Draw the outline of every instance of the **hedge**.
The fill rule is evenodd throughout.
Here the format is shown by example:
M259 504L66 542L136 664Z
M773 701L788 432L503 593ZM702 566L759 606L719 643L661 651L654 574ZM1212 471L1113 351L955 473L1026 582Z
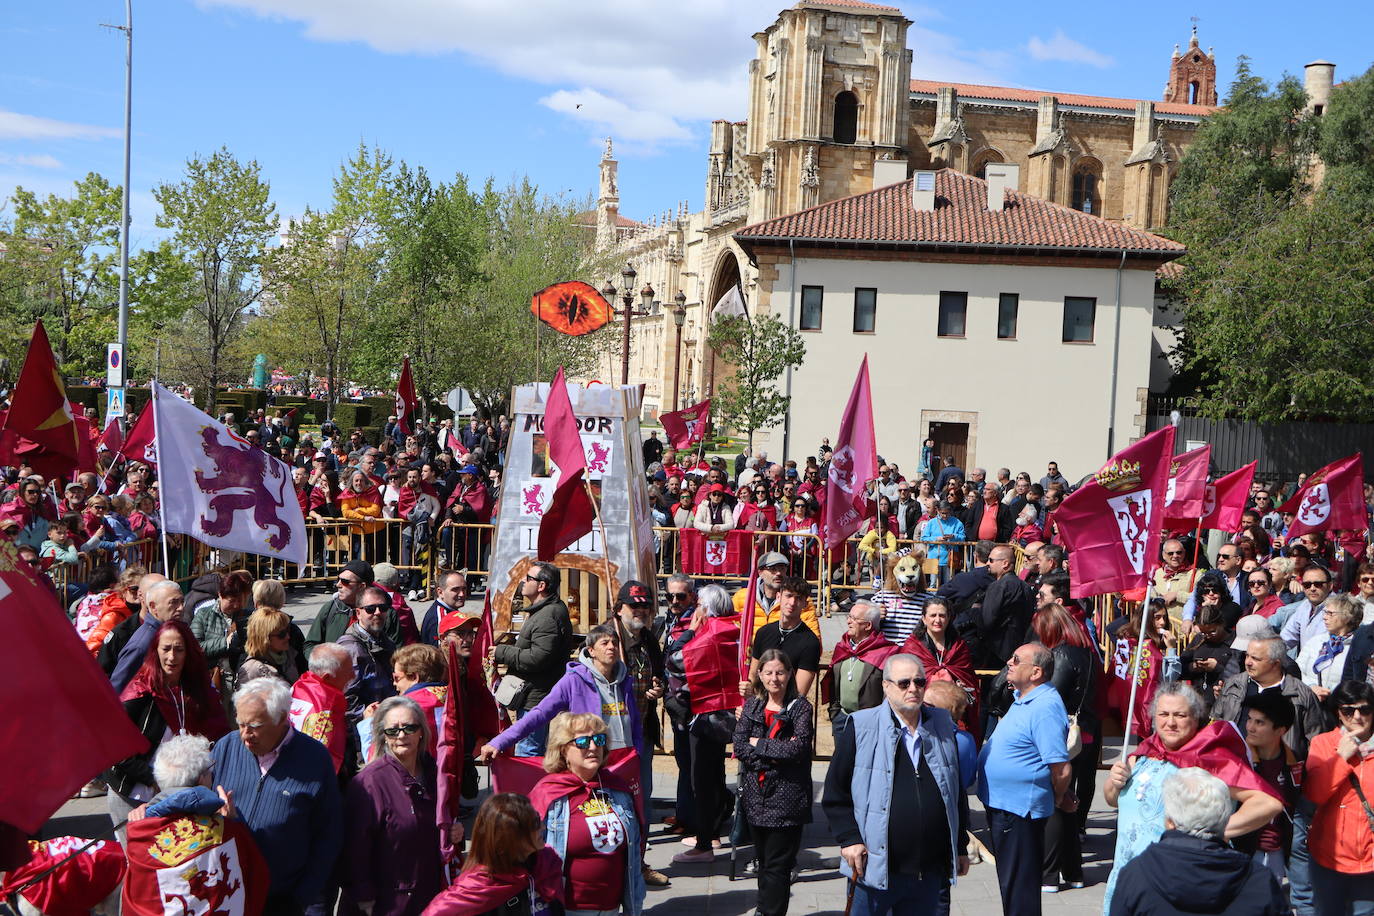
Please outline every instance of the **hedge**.
M347 435L354 427L364 427L369 425L372 418L371 407L364 403L344 402L335 406L333 417L335 424Z

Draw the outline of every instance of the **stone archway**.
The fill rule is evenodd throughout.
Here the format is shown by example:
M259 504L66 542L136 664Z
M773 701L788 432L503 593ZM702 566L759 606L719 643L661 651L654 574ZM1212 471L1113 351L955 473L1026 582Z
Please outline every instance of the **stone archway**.
M706 339L709 333L712 309L733 286L739 285L743 294L739 257L733 248L726 246L719 254L709 287L709 294L703 303L702 328L702 364L706 371L703 388L705 397L714 394L717 372L727 371L725 367L717 365L715 355ZM752 304L746 300L745 305L752 315Z

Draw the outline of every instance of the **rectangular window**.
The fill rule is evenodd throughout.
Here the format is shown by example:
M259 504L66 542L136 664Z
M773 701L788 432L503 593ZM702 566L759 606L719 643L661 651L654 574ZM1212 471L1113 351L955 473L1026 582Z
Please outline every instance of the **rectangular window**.
M1096 304L1096 299L1092 297L1065 297L1064 304L1062 340L1066 342L1093 342Z
M966 332L967 292L959 292L943 291L940 293L937 334L941 337L964 337Z
M822 321L822 307L824 288L819 286L802 286L800 329L805 330L820 330Z
M997 332L997 338L1005 340L1016 339L1019 305L1019 294L1011 293L1002 293L999 298Z
M853 332L858 333L870 333L875 331L876 307L876 289L868 288L855 288L854 300Z

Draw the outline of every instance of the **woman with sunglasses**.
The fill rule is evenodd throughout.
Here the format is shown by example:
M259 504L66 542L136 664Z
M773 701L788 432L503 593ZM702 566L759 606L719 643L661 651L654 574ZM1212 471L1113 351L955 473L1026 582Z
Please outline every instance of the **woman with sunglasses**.
M613 916L617 911L629 916L641 914L647 889L642 874L642 852L639 822L630 788L604 769L611 744L605 722L595 714L562 712L551 721L543 766L547 774L529 794L536 812L543 818L547 844L563 862L565 916Z
M1352 595L1332 593L1325 601L1322 612L1325 631L1307 638L1301 645L1297 659L1303 682L1310 687L1319 700L1324 700L1341 680L1347 655L1350 649L1354 630L1361 625L1363 606Z
M1236 602L1221 571L1209 570L1198 580L1193 603L1194 608L1215 607L1220 611L1226 627L1233 629L1238 621L1244 614L1241 608Z
M1308 754L1304 793L1308 801L1316 805L1307 838L1311 861L1311 878L1316 912L1323 914L1374 914L1374 783L1374 686L1362 681L1344 680L1331 693L1328 702L1338 717L1338 728L1313 737Z
M374 715L370 761L349 784L344 803L346 837L341 872L343 877L339 913L375 916L418 916L444 886L436 812L436 764L426 748L432 729L420 707L408 697L391 697L381 702ZM455 841L461 838L462 825L454 824Z
M760 656L758 669L750 685L752 693L743 706L733 736L734 753L739 762L740 810L748 823L755 850L758 897L756 912L760 916L785 916L788 908L790 876L797 859L804 825L811 822L812 783L810 772L813 732L810 702L797 694L792 662L782 650L769 648Z
M791 533L784 541L791 573L808 579L814 578L815 568L819 555L819 541L814 537L803 536L818 534L819 529L812 516L811 505L807 498L802 496L794 496L790 503L790 513L779 522L779 530Z
M779 508L767 482L758 482L747 488L737 509L738 515L738 527L753 531L776 531L779 519Z
M1374 623L1374 565L1365 560L1359 564L1355 577L1356 583L1355 596L1362 605L1362 624Z
M1274 576L1270 568L1260 567L1246 573L1245 586L1252 600L1250 613L1269 619L1284 606L1283 598L1276 593ZM1279 560L1270 560L1270 567Z
M301 670L291 646L291 618L278 608L265 606L257 608L247 619L245 647L246 657L236 673L235 683L240 685L255 678L272 676L281 678L290 684L299 678Z

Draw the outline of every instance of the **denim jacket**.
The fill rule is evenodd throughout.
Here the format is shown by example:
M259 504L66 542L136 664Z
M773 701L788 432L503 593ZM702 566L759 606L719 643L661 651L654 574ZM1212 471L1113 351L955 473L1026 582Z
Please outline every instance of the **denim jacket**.
M638 916L642 912L647 890L642 871L642 851L639 822L633 798L627 793L617 790L605 789L613 810L626 829L627 870L621 911L628 916ZM546 845L554 850L562 860L566 856L568 826L570 821L569 802L566 796L554 801L550 806L545 820L546 834Z

